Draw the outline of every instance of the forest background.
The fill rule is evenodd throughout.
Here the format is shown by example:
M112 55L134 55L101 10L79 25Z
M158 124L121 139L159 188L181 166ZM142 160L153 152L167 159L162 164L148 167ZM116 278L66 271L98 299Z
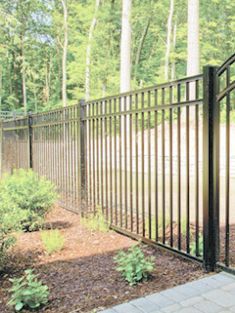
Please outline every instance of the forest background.
M0 0L0 110L30 111L35 112L73 104L82 98L89 100L143 87L200 73L204 64L219 65L235 51L235 2L230 0L200 0L162 0L27 0L12 0L8 1Z

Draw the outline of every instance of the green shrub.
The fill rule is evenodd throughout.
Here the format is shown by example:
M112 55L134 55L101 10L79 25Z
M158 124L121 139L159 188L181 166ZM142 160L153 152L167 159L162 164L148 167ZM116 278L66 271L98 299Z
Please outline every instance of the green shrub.
M13 175L8 175L3 178L0 183L0 202L4 198L8 198L12 202L19 207L19 209L25 210L25 214L26 218L23 222L22 220L23 226L26 230L32 230L40 226L46 214L57 198L57 194L55 190L55 186L50 182L43 178L39 176L31 170L25 170L21 169L14 171Z
M127 252L121 251L120 251L114 259L118 266L116 267L117 271L121 272L122 275L127 282L131 285L133 285L143 280L147 279L154 268L154 258L152 257L145 257L144 253L143 252L139 246L131 246L133 247L129 248Z
M5 195L1 198L0 205L0 270L2 270L4 266L6 259L8 249L13 245L16 241L14 234L21 229L21 223L26 217L26 212L18 208L18 206L10 199Z
M7 305L14 306L16 311L22 310L23 308L28 309L38 309L41 305L45 305L48 301L49 293L48 287L42 284L42 282L37 279L37 275L33 274L33 270L30 269L25 271L25 274L21 278L11 279L9 280L14 284L10 290L11 294L11 298Z
M199 235L198 244L198 256L203 256L203 236L201 235ZM193 242L190 246L190 250L191 254L196 255L196 242Z
M60 230L52 230L48 231L42 231L41 234L41 239L43 243L45 249L48 254L53 254L51 253L57 252L63 249L64 243L64 239L63 235L58 231Z
M85 217L81 218L81 224L87 228L93 231L107 232L109 231L109 227L107 223L104 215L101 209L102 208L98 208L94 215L93 213L92 213Z

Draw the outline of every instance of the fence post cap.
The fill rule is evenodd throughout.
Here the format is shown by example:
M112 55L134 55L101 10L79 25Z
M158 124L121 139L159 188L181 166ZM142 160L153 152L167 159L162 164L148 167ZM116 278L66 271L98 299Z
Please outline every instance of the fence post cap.
M80 106L85 106L85 99L80 99L79 102Z

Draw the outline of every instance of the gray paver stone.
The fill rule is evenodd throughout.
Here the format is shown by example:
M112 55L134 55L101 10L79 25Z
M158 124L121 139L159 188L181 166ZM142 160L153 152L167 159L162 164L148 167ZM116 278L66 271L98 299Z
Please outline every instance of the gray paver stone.
M141 310L134 306L129 303L125 303L114 307L115 312L120 313L144 313Z
M121 304L109 309L102 311L102 313L230 313L235 312L235 276L231 276L230 274L221 273L215 275L203 278L196 281L157 293L131 301L128 303Z
M231 307L235 305L235 297L230 294L227 292L221 289L217 289L210 292L203 294L203 298L204 297L209 300L221 306L226 308Z
M166 307L172 304L175 304L173 303L175 302L170 299L166 297L159 293L157 293L146 297L145 298L150 301L153 302L159 306L159 308Z
M172 288L174 289L171 289L161 292L162 295L169 298L170 299L176 302L180 302L188 298L188 296L182 293L178 292L177 288Z
M217 304L213 302L207 300L203 300L199 302L195 304L194 303L194 307L201 311L205 313L216 313L220 312L225 309L224 308Z
M162 308L162 312L167 313L173 313L180 309L182 309L182 306L180 304L176 303L177 304L174 304L164 308Z
M235 295L235 283L231 283L233 284L228 284L222 287L223 290L228 292L233 295Z
M201 296L195 296L197 297L192 297L187 299L187 300L182 301L180 304L185 307L193 306L195 304L204 300Z
M188 284L187 284L177 287L177 291L183 294L188 296L189 297L193 297L198 295L202 292L198 289L190 287Z
M160 307L155 303L150 301L145 298L141 298L132 301L129 303L146 313L152 313L154 311L158 310Z
M175 313L202 313L200 311L194 308L184 308L181 310L175 311Z

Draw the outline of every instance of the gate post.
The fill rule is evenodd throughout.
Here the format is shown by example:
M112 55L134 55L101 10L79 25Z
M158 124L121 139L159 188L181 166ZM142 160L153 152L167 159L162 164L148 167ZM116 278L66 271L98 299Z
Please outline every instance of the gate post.
M33 169L33 131L32 126L33 118L31 112L29 112L28 117L28 123L29 139L29 168L32 169Z
M82 216L84 213L84 208L86 204L86 153L85 148L86 142L86 124L85 126L86 109L85 100L83 99L79 101L79 134L80 138L79 139L80 143L79 147L80 161L80 170L79 177L80 177L79 181L80 181L79 185L80 191L79 190L80 198L80 206Z
M203 70L203 97L204 101L203 106L203 237L204 243L203 262L204 268L208 271L214 271L218 259L219 251L219 106L216 101L217 90L216 67L210 66L205 66Z

